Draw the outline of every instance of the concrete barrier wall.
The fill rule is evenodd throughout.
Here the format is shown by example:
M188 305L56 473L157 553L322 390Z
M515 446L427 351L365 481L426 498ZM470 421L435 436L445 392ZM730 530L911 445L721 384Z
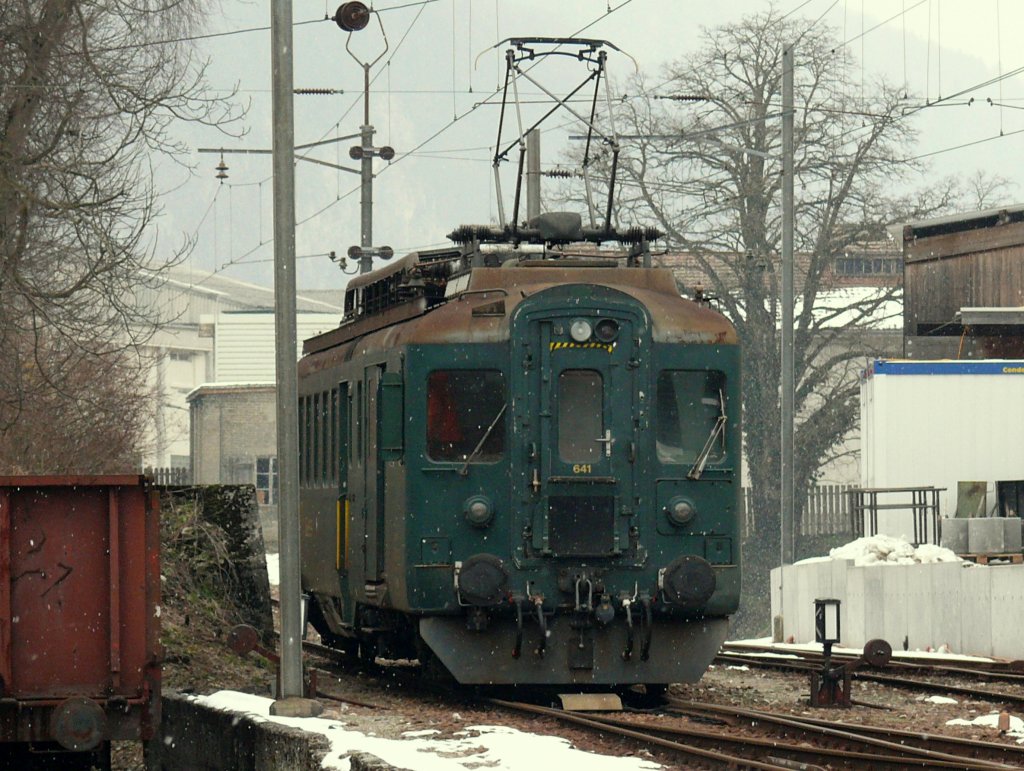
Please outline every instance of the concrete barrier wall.
M856 567L852 561L833 560L775 568L771 574L772 617L782 615L783 639L801 643L814 642L814 599L833 598L840 600L841 645L861 648L870 638L884 638L898 651L906 644L911 651L948 645L950 652L1024 660L1024 639L1019 632L1019 616L1024 604L1024 565L969 566L959 563L944 563Z
M150 771L276 771L283 768L292 771L320 771L322 759L330 747L324 737L256 718L211 708L200 704L182 694L164 693L161 732L151 745L153 757L147 758Z

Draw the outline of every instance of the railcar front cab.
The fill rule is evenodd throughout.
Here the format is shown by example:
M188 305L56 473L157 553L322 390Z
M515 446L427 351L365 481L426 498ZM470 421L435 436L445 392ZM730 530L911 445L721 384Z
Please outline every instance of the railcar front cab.
M434 525L417 531L421 556L411 587L417 604L435 610L420 619L420 636L460 682L668 683L698 680L726 636L728 615L737 607L739 583L735 474L740 444L738 422L730 423L729 411L738 411L738 346L653 342L651 317L638 300L610 287L573 284L541 290L522 301L511 315L509 345L464 345L453 363L450 347L411 347L406 367L410 382L425 382L424 403L411 408L422 413L423 471L437 480L413 495Z

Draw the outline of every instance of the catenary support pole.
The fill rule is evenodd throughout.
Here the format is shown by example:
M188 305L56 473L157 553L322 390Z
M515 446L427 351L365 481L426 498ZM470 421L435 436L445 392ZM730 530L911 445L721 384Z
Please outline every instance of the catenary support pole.
M535 128L528 132L526 137L527 149L527 170L526 181L527 203L527 222L539 216L541 212L540 192L541 188L540 135L539 129Z
M298 509L297 343L296 318L294 145L292 18L292 0L275 0L271 4L273 171L275 330L277 397L277 452L279 480L280 611L281 698L302 697L302 662L300 618L300 555Z
M780 499L781 555L783 564L793 563L795 554L794 489L794 179L794 50L791 44L783 51L782 124L783 177L782 184L782 290L781 313L781 493Z
M364 120L360 130L362 155L360 168L361 176L360 208L361 214L361 238L360 245L363 251L360 260L360 273L369 273L372 269L372 258L371 254L373 245L372 225L373 211L373 164L374 150L373 141L374 127L370 124L369 107L370 64L364 62Z

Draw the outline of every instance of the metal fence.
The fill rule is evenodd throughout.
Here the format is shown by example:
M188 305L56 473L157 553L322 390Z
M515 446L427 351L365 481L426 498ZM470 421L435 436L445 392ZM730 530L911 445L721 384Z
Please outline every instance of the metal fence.
M802 512L799 517L798 528L798 535L826 535L850 532L850 509L847 491L856 487L852 485L821 485L809 487ZM748 537L756 533L757 529L753 516L752 493L751 488L743 488L743 510L742 514L743 536Z
M146 467L143 473L151 478L156 485L170 486L191 485L191 476L190 469L186 467Z

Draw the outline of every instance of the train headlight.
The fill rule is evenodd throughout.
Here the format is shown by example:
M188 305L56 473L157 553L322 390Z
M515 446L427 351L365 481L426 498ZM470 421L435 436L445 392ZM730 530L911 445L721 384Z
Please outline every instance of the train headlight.
M595 329L595 336L597 340L603 343L611 343L618 337L619 331L619 323L612 319L603 319L596 324Z
M464 504L464 515L467 521L472 525L476 527L486 527L491 521L493 517L493 506L489 498L483 495L475 495L467 499Z
M570 327L570 335L573 340L580 343L588 341L591 337L593 330L589 321L582 319L578 319L573 321Z
M665 513L670 522L674 525L685 525L692 521L696 515L696 508L694 503L689 498L681 497L674 497L669 501L668 505L665 509Z

